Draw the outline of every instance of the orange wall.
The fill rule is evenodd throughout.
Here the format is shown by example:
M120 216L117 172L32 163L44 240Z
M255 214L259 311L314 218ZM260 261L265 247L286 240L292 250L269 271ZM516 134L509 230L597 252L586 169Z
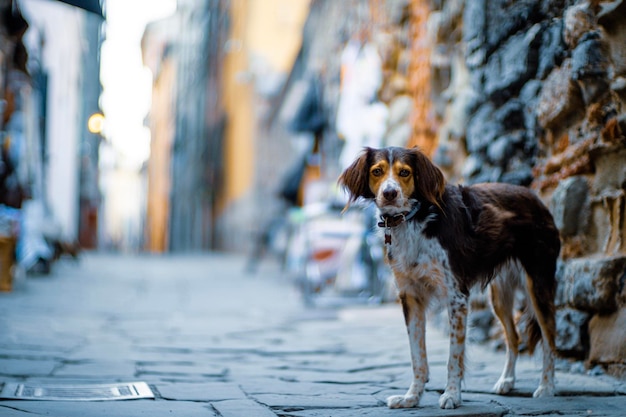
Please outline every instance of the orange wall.
M224 143L225 165L224 187L218 208L218 215L229 202L242 194L250 185L253 172L253 133L254 129L253 96L252 84L247 71L248 67L248 54L245 45L245 37L249 14L246 0L233 0L231 4L231 27L224 68L224 94L223 98L227 116L226 138Z
M218 208L218 214L234 200L245 194L253 183L256 152L255 147L264 145L256 142L257 98L254 91L254 76L250 66L252 58L261 59L273 70L287 74L301 45L301 32L308 10L309 0L232 0L231 5L231 28L224 70L224 103L228 117L225 142L225 186Z
M174 124L173 117L175 112L172 106L172 92L175 80L175 71L174 64L167 59L162 62L158 79L154 83L152 93L152 101L150 113L150 129L152 133L151 140L150 158L148 166L148 182L147 205L145 236L145 249L154 252L163 252L168 250L168 233L170 177L171 144L174 134Z

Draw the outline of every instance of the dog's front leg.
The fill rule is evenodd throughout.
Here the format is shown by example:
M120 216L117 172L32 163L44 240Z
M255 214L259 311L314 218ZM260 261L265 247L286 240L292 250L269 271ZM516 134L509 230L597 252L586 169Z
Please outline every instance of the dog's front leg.
M417 406L424 391L425 385L428 380L428 368L425 337L425 306L420 303L414 298L405 294L401 294L400 297L403 309L409 340L413 373L414 377L410 387L405 395L397 395L388 397L387 402L389 408L409 408Z
M454 291L449 296L449 309L448 309L450 328L450 346L448 364L448 375L447 384L444 392L439 399L439 404L442 409L452 409L461 406L461 385L463 378L464 370L466 327L468 308L468 297L460 291Z

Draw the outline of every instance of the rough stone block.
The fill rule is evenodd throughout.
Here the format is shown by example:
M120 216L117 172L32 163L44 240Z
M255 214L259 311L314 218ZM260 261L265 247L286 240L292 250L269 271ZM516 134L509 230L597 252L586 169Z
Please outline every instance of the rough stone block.
M603 32L609 45L611 54L611 59L614 68L615 74L626 74L626 42L623 41L626 39L626 25L624 25L624 16L626 16L626 2L622 1L609 4L605 4L602 11L598 14L598 21L604 30Z
M409 4L409 0L394 0L386 3L389 22L395 25L400 25L402 21L405 17L405 12Z
M536 112L539 123L544 129L564 128L567 120L574 115L578 114L582 117L584 114L584 106L580 91L576 83L572 81L572 71L571 60L566 60L563 65L552 72L545 81L544 85L540 94Z
M534 145L530 147L533 148L537 145L540 128L537 118L536 109L543 83L542 81L534 79L527 82L522 88L520 92L519 98L524 105L524 127L528 133L528 137Z
M626 307L622 307L616 312L610 315L597 315L592 318L589 323L590 347L589 361L593 364L626 364L626 330Z
M589 190L586 177L581 176L574 176L561 181L552 196L551 209L556 225L563 237L573 236L586 230L590 213Z
M527 106L537 101L542 88L543 84L540 80L533 79L528 81L523 87L520 92L519 99Z
M486 343L489 339L489 334L491 330L494 319L494 316L492 312L488 307L480 310L472 311L469 316L468 321L468 339L473 342L478 343Z
M486 0L474 0L465 4L463 15L463 39L466 46L467 56L467 64L469 68L474 68L484 64L486 57L485 35L487 27L486 18Z
M511 166L511 163L509 163L509 172L504 173L501 177L499 181L518 185L526 186L530 185L534 178L533 174L532 167L528 162L519 161Z
M485 92L493 101L502 102L516 95L524 84L536 74L538 59L538 48L541 38L540 34L541 24L536 24L526 31L513 36L500 48L489 57L485 74Z
M567 305L567 301L565 298L565 294L563 290L563 285L562 283L564 279L564 275L566 263L561 259L557 259L557 268L555 274L556 279L558 284L556 292L555 300L555 304L556 308L564 307Z
M599 32L590 32L583 36L578 44L572 53L572 80L577 81L582 93L584 101L588 105L600 99L609 89L609 80L607 79L610 65L608 46L601 38Z
M595 175L593 181L593 186L594 190L605 190L609 189L614 190L618 190L626 187L626 164L623 162L626 161L626 148L618 151L604 152L594 156L593 160L595 167Z
M474 184L488 182L502 182L503 169L500 167L495 167L485 163L477 174L467 180L469 184Z
M589 314L569 308L561 309L556 312L556 328L557 326L556 344L557 350L566 354L578 357L584 357L587 349L588 341L588 334L587 325L589 318Z
M510 136L501 136L489 145L487 149L487 155L490 161L494 164L504 167L509 159L512 155L514 150L514 144L513 144Z
M412 98L407 95L399 95L394 98L389 104L388 126L391 128L406 122L409 118L412 109L414 104Z
M407 122L395 126L388 131L385 139L386 145L391 146L399 146L403 147L406 146L410 139L412 131L411 125Z
M512 130L524 128L524 105L521 100L513 99L508 101L496 111L494 116L496 121L502 125L507 130Z
M470 154L465 161L461 172L464 178L469 178L475 175L480 171L482 166L484 162L477 154Z
M514 34L521 31L525 32L528 26L541 20L542 17L539 11L539 0L519 0L515 1L505 0L490 0L485 10L487 17L487 22L488 28L486 36L486 41L491 49L495 48L503 43Z
M493 116L495 110L493 106L489 101L480 107L472 116L468 124L466 141L467 145L467 149L469 153L484 151L490 143L494 141L502 133L502 126L494 120Z
M594 258L578 258L566 262L558 290L557 298L561 298L571 307L590 313L601 313L606 314L614 312L618 307L617 303L618 297L619 282L626 269L626 256L615 256L617 257Z
M574 80L590 77L606 77L607 75L610 63L608 56L608 51L606 43L602 41L599 32L589 32L583 36L580 42L572 52L572 76Z
M567 46L571 49L575 48L581 37L597 28L597 20L594 12L589 8L589 4L587 2L583 2L570 7L564 12L564 19L563 38Z
M565 45L562 37L563 23L562 19L555 19L546 27L542 34L542 40L539 49L539 53L537 74L537 78L544 79L552 70L554 68L560 64L565 56Z
M595 252L610 253L609 250L611 236L614 234L610 207L601 200L594 200L591 204L590 209L591 213L588 238L588 241L591 245L590 250Z
M480 100L480 103L483 103L485 99L484 96L483 86L484 82L484 75L486 71L486 66L480 66L480 67L472 69L469 74L469 85L471 89L477 93L479 100L476 100L477 102L474 109L478 107L479 105L478 101ZM469 68L469 62L468 64Z

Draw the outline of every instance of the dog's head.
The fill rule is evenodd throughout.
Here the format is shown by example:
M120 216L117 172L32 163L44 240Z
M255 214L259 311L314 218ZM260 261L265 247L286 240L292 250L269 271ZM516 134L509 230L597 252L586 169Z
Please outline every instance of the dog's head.
M395 147L381 149L365 148L361 155L340 175L339 182L349 193L349 204L361 197L367 199L373 199L382 213L393 215L409 211L416 201L426 201L439 207L445 186L445 182L442 172L417 148L408 149Z

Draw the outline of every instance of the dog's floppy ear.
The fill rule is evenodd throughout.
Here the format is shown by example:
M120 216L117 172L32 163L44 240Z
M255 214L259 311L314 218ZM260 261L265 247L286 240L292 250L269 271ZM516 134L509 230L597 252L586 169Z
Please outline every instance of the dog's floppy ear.
M365 148L359 156L341 175L338 180L339 185L340 185L349 192L349 200L346 207L356 200L360 197L367 198L374 198L375 196L369 186L369 170L371 163L371 155L373 151L371 148Z
M440 208L441 199L445 190L445 179L440 169L432 163L426 155L420 151L418 146L410 149L413 156L414 166L415 185L417 192L429 202Z

